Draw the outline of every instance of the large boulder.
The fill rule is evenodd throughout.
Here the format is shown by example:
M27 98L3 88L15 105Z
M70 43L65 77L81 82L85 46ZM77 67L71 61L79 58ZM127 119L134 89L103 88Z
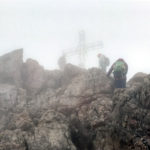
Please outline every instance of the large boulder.
M116 91L113 98L114 104L113 113L112 111L111 118L111 127L112 143L115 143L115 149L131 150L130 149L136 150L138 149L145 150L149 149L150 143L150 93L149 95L150 89L150 75L146 76L144 75L146 82L143 82L143 84L137 84L136 88L135 85L125 90L120 91L120 90ZM141 78L140 76L140 80L141 82Z
M7 124L7 129L11 130L20 129L22 131L31 132L34 128L34 124L31 117L30 117L29 113L25 110L23 112L17 113L12 113L10 119L9 117L9 122Z
M45 73L45 82L43 90L48 89L52 89L53 90L54 89L55 90L61 87L62 87L62 79L63 75L62 71L58 70L54 70L52 71L46 70Z
M106 77L106 74L102 73L100 69L94 68L87 71L81 69L77 67L72 66L72 74L70 70L70 72L64 72L62 73L58 71L50 72L49 73L49 78L48 83L45 90L40 92L41 93L37 95L29 101L29 109L31 114L33 115L43 111L40 110L56 109L61 112L67 114L65 113L69 113L66 111L74 111L81 106L86 104L90 104L92 101L97 100L101 97L101 100L105 99L105 95L106 93L106 97L112 94L112 80ZM65 73L66 79L67 80L65 83L64 75ZM73 72L73 67L76 70L74 71ZM63 81L61 80L64 79ZM52 81L54 82L49 82ZM45 83L44 86L46 85ZM107 104L107 99L106 102Z
M6 83L16 85L20 87L22 86L21 72L23 61L23 49L19 49L4 55L0 57L0 83Z
M36 94L41 90L45 80L45 76L44 69L42 66L40 66L38 62L34 60L30 59L28 59L23 65L22 73L23 87L24 88L26 89L29 95L34 95Z
M23 133L19 130L13 130L15 131L10 130L6 130L0 133L0 150L27 150L28 148L28 147L24 138L24 137Z
M147 77L147 74L140 72L139 72L137 73L128 81L127 86L129 87L141 85L145 82L146 82L145 78L146 79L145 77Z
M76 149L71 140L70 130L69 128L68 121L65 116L57 112L53 111L48 111L44 113L38 125L35 129L34 132L34 136L33 134L29 134L26 136L26 140L28 145L28 149L35 150L76 150Z
M74 107L75 108L82 104L91 102L94 100L90 97L96 97L93 99L98 99L99 97L99 95L105 94L107 95L112 94L113 89L112 88L112 80L108 78L107 77L105 73L101 72L101 70L96 68L92 68L87 71L76 76L72 79L70 83L64 91L63 95L61 95L59 103L62 106Z
M0 84L0 109L3 110L13 110L18 111L24 109L24 108L26 105L26 91L20 88L17 88L16 86L5 84Z
M25 90L18 88L15 87L15 86L3 84L0 84L0 123L1 121L0 126L0 130L7 128L8 128L10 119L11 119L14 114L20 113L26 109L26 94Z

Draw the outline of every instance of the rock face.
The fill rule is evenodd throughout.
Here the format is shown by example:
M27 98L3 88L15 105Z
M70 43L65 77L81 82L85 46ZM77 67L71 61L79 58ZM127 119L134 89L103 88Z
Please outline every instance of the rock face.
M145 81L143 80L146 80L147 74L139 72L140 73L136 73L133 78L129 80L128 85L129 87L133 86L137 86L142 85Z
M43 67L39 65L37 61L30 59L28 59L23 65L22 71L23 87L23 88L27 89L27 92L30 92L28 93L34 95L37 94L42 87L44 83L45 75Z
M0 57L0 83L3 83L14 84L18 86L21 86L22 82L21 77L21 70L23 62L23 50L21 49L19 49Z
M150 76L142 73L137 74L128 82L128 88L113 90L113 80L108 78L99 68L91 68L88 71L67 63L63 70L56 70L52 71L46 70L41 66L35 60L29 59L24 63L22 58L23 50L18 50L0 57L0 150L132 150L146 150L150 149Z
M134 150L141 149L149 149L150 147L150 117L149 119L150 113L150 76L144 76L145 80L142 85L141 85L137 87L132 87L121 92L117 91L114 96L114 100L115 104L112 115L114 119L112 126L113 125L114 126L113 133L115 132L116 133L112 135L114 136L114 140L117 144L116 145L116 149L122 148L123 149L136 149ZM133 77L136 79L137 77L138 76Z

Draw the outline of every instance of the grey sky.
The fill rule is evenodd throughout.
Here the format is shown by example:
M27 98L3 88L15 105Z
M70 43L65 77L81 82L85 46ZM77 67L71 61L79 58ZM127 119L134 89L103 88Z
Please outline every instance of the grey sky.
M62 54L62 50L68 48L76 47L78 42L78 30L85 30L86 34L87 42L93 42L102 40L104 44L104 48L100 51L109 57L112 63L119 57L123 57L129 65L129 78L136 72L140 71L149 73L150 67L149 63L150 45L150 29L149 31L150 23L150 0L78 0L0 0L0 55L17 48L24 48L24 52L25 58L31 57L39 61L44 66L49 69L53 69L57 67L57 59ZM88 54L87 59L87 67L97 66L97 50Z

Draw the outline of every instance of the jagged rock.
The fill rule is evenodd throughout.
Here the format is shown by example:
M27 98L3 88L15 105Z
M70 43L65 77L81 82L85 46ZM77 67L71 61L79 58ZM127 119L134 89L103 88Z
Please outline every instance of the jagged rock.
M149 149L150 132L150 128L149 124L150 122L149 116L150 112L150 98L149 94L150 88L150 76L144 76L147 82L147 84L144 83L137 88L130 88L121 92L118 91L114 97L114 101L118 101L113 110L112 117L113 121L111 126L113 127L112 134L114 138L111 140L116 143L116 149L123 149L130 150L131 147L136 150L141 147L142 150L147 149L145 148Z
M62 76L60 80L61 86L61 87L65 87L65 88L71 83L73 79L79 76L80 76L86 72L86 70L78 67L71 64L66 64L64 68L64 71L62 72Z
M94 97L95 95L95 100L97 97L98 99L97 94L99 95L103 93L107 94L111 94L112 92L112 85L111 87L112 81L109 79L108 79L104 73L99 70L101 69L92 68L94 69L91 69L86 72L82 73L74 78L72 80L70 85L65 89L64 94L60 99L61 99L59 103L62 105L70 107L74 107L75 108L85 103L89 103L89 102L93 101L93 99L89 97Z
M35 61L29 58L22 66L22 61L20 50L0 58L0 65L4 64L4 60L8 61L5 66L9 66L13 65L18 67L14 70L9 67L7 71L4 68L0 69L0 83L2 81L9 84L0 84L0 150L81 150L135 150L139 149L144 150L150 149L150 75L148 75L141 73L136 74L128 83L128 87L125 89L113 89L113 82L111 78L107 78L106 74L97 68L86 70L70 64L66 64L64 70L58 70L50 71L46 70ZM5 81L4 74L7 77L12 77L11 80ZM17 72L17 76L15 76L13 71Z
M20 88L18 88L12 85L2 84L0 84L0 110L2 111L6 111L4 110L8 111L11 110L16 112L20 112L25 109L26 103L26 91Z
M22 133L20 130L10 131L12 130L6 130L0 133L0 150L27 150L28 148L26 144L26 142Z
M75 111L78 107L87 103L90 103L94 100L92 99L96 99L100 98L97 96L101 96L102 93L106 93L106 95L112 94L112 85L111 87L112 82L111 80L107 78L105 74L100 71L100 69L95 69L97 68L87 71L83 70L85 71L79 69L79 72L77 72L77 67L73 67L76 71L76 77L75 75L71 75L71 76L66 73L64 74L68 77L68 81L64 83L64 82L65 81L61 82L61 77L63 78L64 73L58 72L60 71L49 72L49 76L51 73L51 80L53 80L53 83L51 81L50 87L46 86L46 90L42 92L29 102L30 110L31 115L36 114L41 110L43 109L45 110L50 108L57 109L57 110L66 113L64 112L71 111ZM53 84L56 83L57 84L56 78L59 82L59 86L54 88ZM91 97L95 97L96 98L91 98ZM56 76L53 75L57 74L56 75ZM104 88L99 88L102 87Z
M34 124L29 114L27 113L29 112L24 111L18 114L13 114L11 117L7 126L8 126L8 129L14 129L12 130L17 129L21 129L23 131L32 131L34 127Z
M20 87L22 86L21 71L22 66L23 62L23 49L19 49L4 55L0 57L0 83L4 83L16 85Z
M137 73L129 80L128 85L130 87L134 85L134 86L138 86L139 84L143 84L145 82L145 78L147 75L147 74L140 72L138 73Z
M85 72L86 70L78 67L71 64L66 64L64 69L64 73L66 77L67 75L67 78L72 79L72 78Z
M27 91L28 92L30 93L28 94L34 95L38 93L41 89L43 85L45 80L44 77L45 79L44 69L43 67L39 65L37 61L30 59L29 59L25 62L27 63L24 63L22 71L23 73L22 72L23 76L22 74L23 80L23 86Z
M11 118L13 113L19 113L23 111L26 107L26 93L23 89L17 88L15 86L3 84L0 84L0 123L1 121L0 126L0 130L4 128L7 128L8 126L8 122L10 121L10 117Z
M48 111L42 116L38 126L36 127L34 131L34 135L29 135L26 138L28 144L28 148L32 150L70 150L76 150L76 149L71 140L68 123L67 119L62 114L52 111Z
M46 75L45 80L44 90L45 89L49 88L52 89L50 90L55 89L55 90L61 87L62 85L62 79L63 75L62 71L58 70L53 70L55 71L45 71L45 77Z
M45 71L46 77L46 82L44 87L47 88L55 89L62 88L64 87L65 89L72 80L73 79L78 76L79 76L84 73L85 73L85 70L75 66L71 64L66 64L64 69L63 71L59 70L49 71Z
M108 117L112 110L112 101L110 97L105 97L101 95L95 99L94 98L90 98L92 99L91 103L87 104L84 104L79 110L78 115L80 120L82 120L82 122L87 121L89 122L92 127L95 127L104 126L108 118Z

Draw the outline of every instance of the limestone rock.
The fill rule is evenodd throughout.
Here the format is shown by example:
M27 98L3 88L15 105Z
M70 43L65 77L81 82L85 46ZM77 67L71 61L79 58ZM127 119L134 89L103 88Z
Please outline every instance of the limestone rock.
M23 50L21 49L19 49L4 55L0 57L0 83L4 83L16 85L20 87L22 86L21 72L23 61Z
M23 136L23 135L20 130L10 131L12 130L6 130L0 133L0 150L26 150L28 149L28 145L27 147L26 142Z
M16 129L21 129L22 131L26 131L28 132L33 130L34 126L34 124L28 112L24 111L18 114L12 114L12 115L8 123L8 129L12 130L13 128L13 130Z
M150 118L149 120L150 109L149 111L150 105L150 100L149 96L150 86L149 82L147 82L147 84L144 83L138 87L134 88L130 87L130 88L119 93L119 90L116 97L116 95L114 95L114 101L118 101L113 110L112 114L112 118L113 120L111 125L113 128L111 133L114 137L112 141L117 143L116 144L116 149L119 149L119 147L122 147L122 149L127 149L127 150L131 148L137 150L140 146L142 150L147 149L148 149L150 142L149 144L150 138L150 130L149 126ZM144 75L145 81L150 81L150 77ZM126 145L130 143L132 145Z
M144 82L144 80L147 75L147 74L140 72L138 73L137 73L129 80L128 85L129 86L134 86L132 85L138 86L139 84L143 84Z
M150 148L150 75L148 75L141 73L136 74L128 83L128 87L125 89L113 89L113 82L111 78L108 78L104 72L97 68L93 68L86 70L70 64L66 64L64 70L46 70L41 66L35 60L29 59L24 63L22 61L22 51L16 51L0 57L0 78L0 150L115 150L138 150L136 149L146 150ZM13 65L17 68L12 70L12 65Z
M28 94L34 95L38 93L41 89L43 85L45 80L43 79L45 78L44 69L43 67L39 65L37 61L30 59L29 59L25 62L27 63L24 63L22 71L23 85L24 88L28 90L26 91L30 93Z
M8 122L9 122L11 118L13 113L19 113L23 111L25 108L26 110L26 92L22 89L16 88L15 86L3 84L0 84L0 119L1 123L0 125L0 129L3 129L8 127Z
M45 74L46 78L45 76L45 82L44 89L48 89L46 88L53 89L57 89L61 87L62 85L62 79L63 75L62 71L58 70L49 71L47 70L46 69Z
M68 122L66 118L62 114L52 111L48 111L42 116L38 126L36 127L34 131L34 135L26 137L29 149L34 150L68 150L76 150L76 149L71 140L70 134L69 131Z

